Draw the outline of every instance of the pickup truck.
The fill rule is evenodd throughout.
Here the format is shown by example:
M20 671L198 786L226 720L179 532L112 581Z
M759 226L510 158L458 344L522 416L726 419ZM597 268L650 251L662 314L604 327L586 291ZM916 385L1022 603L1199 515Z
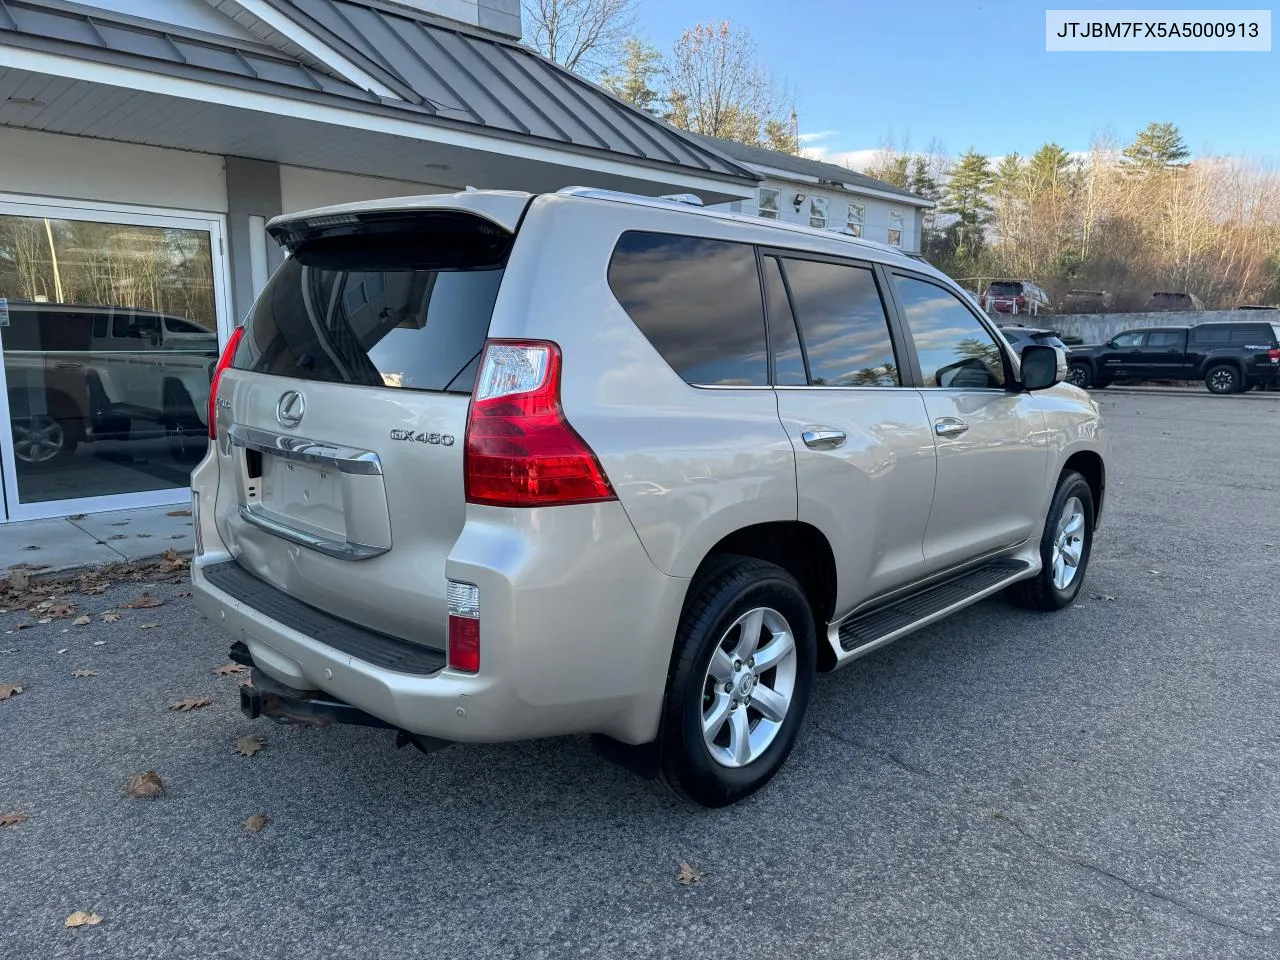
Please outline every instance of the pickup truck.
M1187 326L1155 327L1122 331L1102 345L1072 346L1068 381L1083 388L1102 388L1117 380L1166 380L1185 381L1202 380L1211 393L1222 395L1246 391L1255 387L1274 385L1280 377L1280 322L1213 322Z

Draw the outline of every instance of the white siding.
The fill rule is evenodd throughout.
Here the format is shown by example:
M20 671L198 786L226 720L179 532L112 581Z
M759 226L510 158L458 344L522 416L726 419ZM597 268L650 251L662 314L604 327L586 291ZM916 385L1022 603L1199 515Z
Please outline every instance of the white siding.
M810 184L767 179L760 186L780 190L779 219L785 222L809 225L810 208L809 199L816 197L827 198L828 229L839 231L846 226L847 205L851 202L862 204L865 208L862 237L881 243L888 243L889 215L893 212L901 213L903 221L902 249L918 253L920 240L917 235L916 208L906 203L899 204L888 200ZM758 194L741 202L741 213L757 215ZM803 193L807 198L797 212L793 201L796 193ZM729 209L725 203L718 208Z
M280 167L282 212L289 213L333 204L455 191L455 188L423 183L417 183L283 165Z
M114 203L123 203L219 213L227 211L227 197L223 159L219 156L41 132L0 126L0 192Z

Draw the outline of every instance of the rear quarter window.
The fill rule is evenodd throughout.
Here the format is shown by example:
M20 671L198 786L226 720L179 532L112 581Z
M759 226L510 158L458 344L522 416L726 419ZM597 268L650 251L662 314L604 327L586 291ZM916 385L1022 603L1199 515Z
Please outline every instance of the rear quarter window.
M608 272L609 288L646 339L680 377L692 385L723 386L763 386L769 383L763 301L754 248L749 244L679 235L632 231L622 234L611 257Z

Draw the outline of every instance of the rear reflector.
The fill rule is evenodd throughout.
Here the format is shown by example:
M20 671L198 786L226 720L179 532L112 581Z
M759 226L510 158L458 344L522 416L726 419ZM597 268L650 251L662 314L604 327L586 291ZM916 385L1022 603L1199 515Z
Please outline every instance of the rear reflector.
M447 655L448 666L455 670L472 673L478 672L480 663L480 645L479 594L477 585L449 580L447 586L448 620Z
M218 387L223 371L230 366L237 348L244 333L244 326L239 326L231 334L213 372L210 388L208 407L208 418L207 422L210 439L216 439L216 420Z
M544 341L489 341L485 348L468 419L464 457L466 496L469 503L511 507L529 507L587 503L617 499L610 483L592 450L566 420L560 402L561 352L556 344Z

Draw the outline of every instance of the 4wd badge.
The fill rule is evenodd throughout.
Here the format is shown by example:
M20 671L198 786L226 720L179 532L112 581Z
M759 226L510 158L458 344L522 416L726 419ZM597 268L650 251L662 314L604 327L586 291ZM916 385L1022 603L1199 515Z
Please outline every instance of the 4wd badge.
M452 446L455 442L455 437L448 434L417 432L410 430L395 429L390 431L390 436L392 440L417 442L437 445Z

